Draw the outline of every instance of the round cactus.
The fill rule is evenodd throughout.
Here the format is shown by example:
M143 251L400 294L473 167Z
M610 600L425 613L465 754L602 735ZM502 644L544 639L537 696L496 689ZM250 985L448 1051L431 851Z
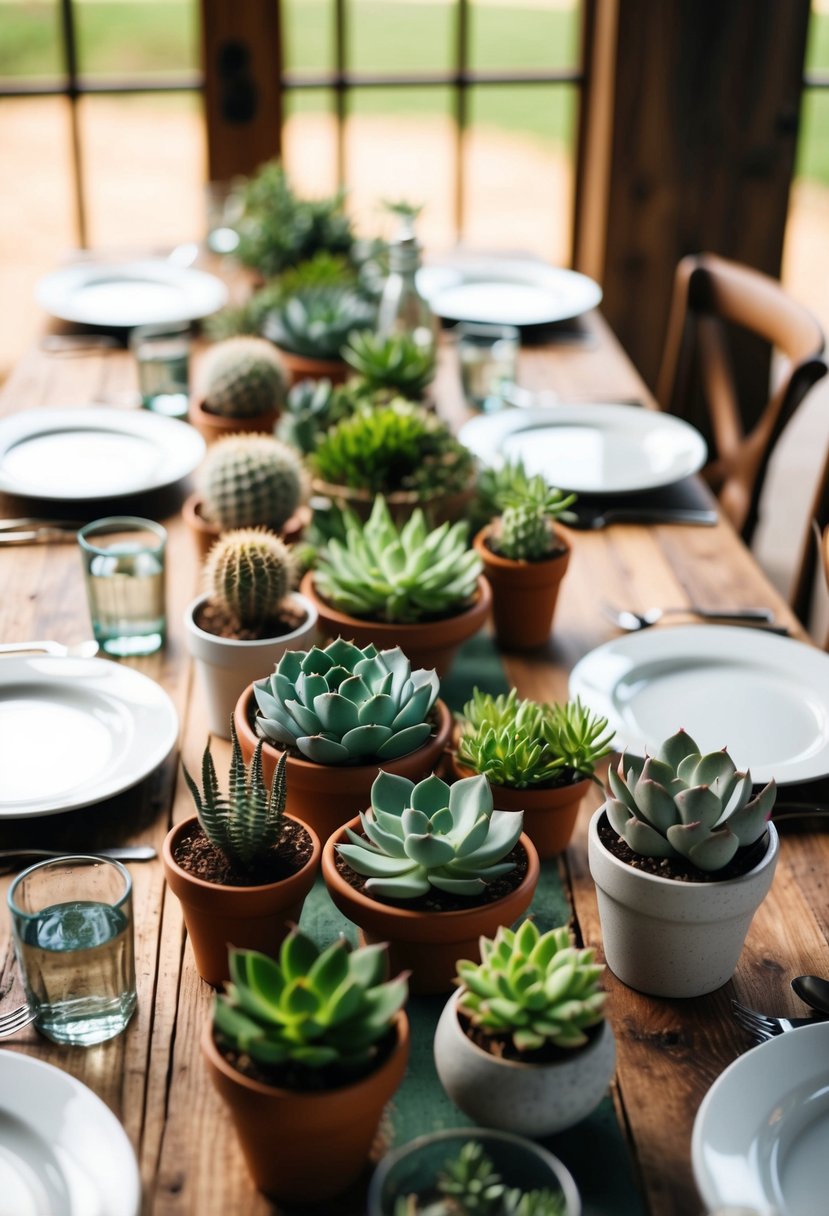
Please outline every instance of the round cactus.
M244 628L250 628L276 617L281 604L294 584L296 571L292 552L279 538L263 529L241 529L227 533L217 541L209 553L205 568L205 581L210 601L225 608Z
M203 389L205 405L208 410L224 417L247 418L279 409L284 398L285 384L282 366L274 347L263 338L240 336L219 343L208 352L203 365Z
M305 487L305 477L300 457L294 450L272 437L261 435L238 435L219 440L208 452L200 473L200 489L204 499L204 516L224 530L239 527L267 526L278 531L294 513L302 500Z

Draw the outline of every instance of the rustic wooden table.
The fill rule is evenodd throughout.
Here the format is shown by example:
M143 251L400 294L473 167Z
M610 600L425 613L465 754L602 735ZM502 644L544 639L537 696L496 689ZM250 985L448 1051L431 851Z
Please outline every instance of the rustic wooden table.
M712 996L690 1001L654 1000L630 991L608 974L611 1019L618 1042L618 1071L613 1093L615 1113L633 1165L616 1187L613 1160L594 1129L572 1135L582 1142L594 1174L611 1172L598 1199L587 1184L587 1216L646 1211L653 1216L696 1216L702 1210L690 1168L690 1138L694 1115L709 1085L749 1045L728 1014L731 996L773 1013L802 1012L787 983L799 972L829 972L829 908L825 880L829 859L829 835L788 829L783 833L780 861L771 893L757 914L733 982ZM61 1049L40 1038L31 1028L2 1045L56 1064L92 1087L121 1119L139 1157L148 1214L251 1215L275 1211L248 1179L234 1135L202 1066L197 1043L213 994L196 976L177 901L166 893L159 862L134 866L138 1010L125 1035L93 1049ZM766 604L797 634L797 623L727 524L712 528L618 526L594 533L578 532L551 639L543 653L505 660L506 673L522 694L545 700L565 697L569 670L584 653L615 635L598 608L602 597L633 607L693 601L710 605ZM78 548L69 544L0 549L0 640L51 638L68 644L90 635ZM0 840L76 850L133 841L160 845L170 824L192 813L174 759L130 793L90 809L29 821L0 821ZM169 531L168 644L163 653L131 664L165 686L180 713L182 758L195 768L207 738L204 711L183 644L181 616L198 583L196 551L177 510L181 498L131 506L157 511ZM37 349L24 358L0 396L1 412L100 402L128 407L136 389L133 361L123 350L58 355ZM639 378L602 320L596 313L585 320L593 340L524 350L519 375L525 386L553 389L566 398L650 400ZM557 869L571 900L575 924L585 943L601 945L599 921L586 859L586 825L598 797L586 799L576 837ZM0 1006L9 1007L21 998L5 913L0 913ZM457 422L463 417L453 351L447 344L437 393L440 409ZM21 503L0 500L2 515L17 514ZM425 1066L429 1044L421 1044L412 1066ZM214 746L221 772L228 744Z

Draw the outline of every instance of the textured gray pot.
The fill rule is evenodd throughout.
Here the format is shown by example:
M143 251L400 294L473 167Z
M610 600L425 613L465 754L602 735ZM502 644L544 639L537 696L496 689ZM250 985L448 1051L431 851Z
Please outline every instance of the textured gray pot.
M615 1041L609 1023L605 1022L601 1031L587 1047L573 1050L571 1059L551 1064L528 1064L498 1058L479 1047L466 1036L458 1020L457 1009L462 989L452 995L441 1014L435 1034L434 1053L437 1072L446 1092L459 1109L480 1124L533 1137L541 1137L561 1131L579 1122L592 1112L606 1094L615 1067Z
M718 989L732 977L753 916L771 886L779 851L779 838L773 823L768 824L769 841L764 857L753 870L735 879L698 883L682 882L645 873L620 861L603 846L598 835L598 823L605 810L599 808L590 821L588 841L589 870L596 885L606 962L614 974L628 986L649 995L676 998L695 997Z

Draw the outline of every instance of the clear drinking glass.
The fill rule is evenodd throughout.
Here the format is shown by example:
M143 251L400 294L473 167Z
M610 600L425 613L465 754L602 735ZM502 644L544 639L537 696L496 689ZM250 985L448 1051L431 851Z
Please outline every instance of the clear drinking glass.
M485 412L491 412L506 407L504 392L516 383L518 354L520 346L520 332L515 326L463 323L455 328L464 396L469 407Z
M120 862L89 856L69 856L33 865L16 878L8 894L16 954L29 1005L36 1013L35 1026L47 1037L59 1043L87 1046L110 1039L123 1031L135 1010L136 1001L131 877Z
M105 652L116 657L140 656L154 653L163 645L166 631L165 600L165 550L167 535L165 529L153 521L127 516L105 518L86 525L78 533L84 564L93 635Z
M174 418L186 418L189 404L189 362L191 342L189 325L159 324L135 327L130 336L130 346L137 362L139 388L144 408Z

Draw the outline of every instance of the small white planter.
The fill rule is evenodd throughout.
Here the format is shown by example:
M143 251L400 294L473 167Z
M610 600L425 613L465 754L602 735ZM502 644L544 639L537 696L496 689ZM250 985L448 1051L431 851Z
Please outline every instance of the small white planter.
M586 1047L572 1050L572 1059L546 1064L528 1064L496 1057L479 1047L466 1036L458 1019L457 1008L462 990L454 993L445 1006L438 1023L434 1043L435 1064L443 1087L455 1105L479 1124L534 1137L543 1137L573 1126L592 1112L607 1092L615 1068L615 1041L609 1023L604 1023L599 1034Z
M230 721L235 705L244 689L253 681L268 676L285 651L293 649L307 649L316 635L317 609L304 595L293 593L290 600L306 614L303 624L295 630L276 638L253 641L245 641L219 637L197 627L194 616L207 597L202 595L190 604L183 615L188 651L195 660L198 675L207 704L208 726L211 733L226 739L230 737Z
M648 995L676 998L697 997L723 986L734 973L752 918L771 886L779 851L779 838L773 823L768 824L768 846L762 859L754 869L737 878L716 882L683 882L649 874L621 862L602 845L597 826L604 812L602 807L591 818L588 840L589 871L596 885L606 964L624 984Z

